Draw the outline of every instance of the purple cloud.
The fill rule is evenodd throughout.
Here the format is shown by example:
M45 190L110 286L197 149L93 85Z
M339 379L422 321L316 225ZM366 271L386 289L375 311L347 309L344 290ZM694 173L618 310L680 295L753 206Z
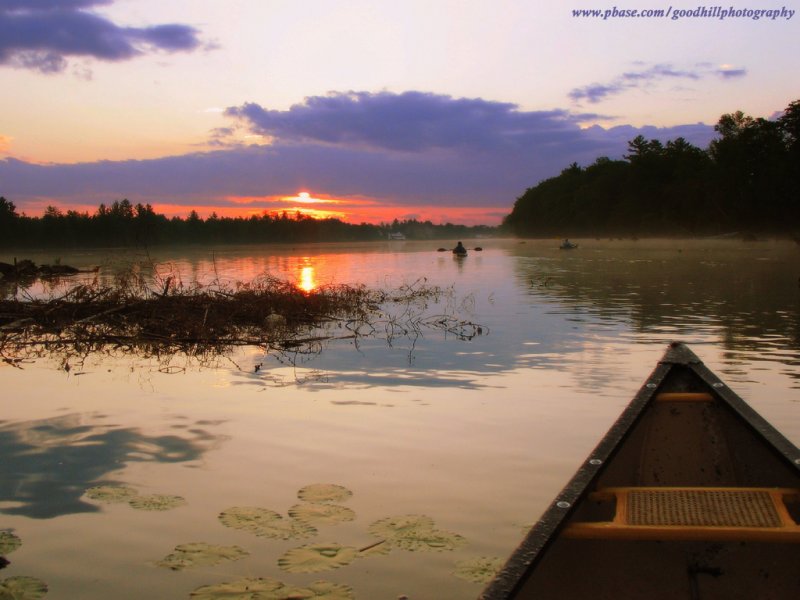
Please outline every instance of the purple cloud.
M440 149L459 151L488 151L509 150L579 136L578 122L596 115L575 115L562 110L522 112L514 104L475 99L455 99L449 96L412 91L399 94L358 92L336 93L308 98L284 111L270 110L253 103L228 108L225 114L235 118L255 133L288 142L317 143L398 151L416 152Z
M627 72L607 83L596 83L574 89L569 92L568 97L575 102L586 101L593 104L598 103L612 96L645 86L651 86L664 79L678 79L699 80L714 75L720 76L724 79L730 79L745 76L747 72L746 69L716 68L704 63L695 66L693 70L677 69L669 64L658 64L642 70Z
M720 76L724 79L730 79L742 77L746 76L747 72L746 69L741 68L739 69L719 69L717 73Z
M351 92L311 98L282 112L251 103L227 109L237 126L271 138L271 144L230 146L224 149L158 159L54 165L38 165L10 158L0 161L0 193L24 209L26 202L44 198L70 203L99 203L125 197L137 202L224 206L230 197L291 195L302 188L339 197L370 197L397 208L399 215L409 212L404 206L496 206L500 214L509 212L515 198L527 188L557 173L574 161L585 165L604 155L620 159L627 151L627 142L639 134L664 141L680 136L703 147L714 137L713 127L701 124L667 128L621 126L608 129L599 126L581 127L592 115L557 110L525 112L512 104L478 99L467 100L419 92L397 94ZM211 133L216 142L233 133L235 128L220 128Z
M23 12L38 11L71 10L86 8L92 6L111 4L114 0L4 0L0 7L0 12L6 12L25 11Z
M582 100L586 100L591 103L598 103L606 98L606 97L616 95L624 91L628 86L620 82L609 84L595 84L573 89L568 95L570 99L576 102Z
M4 0L0 8L0 64L48 73L63 72L68 63L67 58L77 56L109 61L118 61L130 59L147 51L160 50L170 52L195 50L201 46L197 30L186 25L170 24L139 28L119 26L106 18L83 9L111 3L108 0Z

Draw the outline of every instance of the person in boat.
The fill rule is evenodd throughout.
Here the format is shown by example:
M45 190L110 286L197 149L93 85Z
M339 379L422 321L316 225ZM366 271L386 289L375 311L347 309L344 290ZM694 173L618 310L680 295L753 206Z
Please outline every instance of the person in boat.
M466 256L467 252L467 250L463 245L461 241L458 241L457 246L452 250L453 254L462 256Z

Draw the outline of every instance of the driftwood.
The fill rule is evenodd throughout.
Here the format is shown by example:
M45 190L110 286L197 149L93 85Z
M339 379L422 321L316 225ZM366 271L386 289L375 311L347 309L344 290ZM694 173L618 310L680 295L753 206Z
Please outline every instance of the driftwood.
M371 290L363 286L329 285L307 292L288 282L272 277L263 277L252 283L225 288L220 286L185 288L168 277L164 283L144 285L140 279L122 277L114 285L86 284L76 285L59 297L44 299L0 299L0 360L14 365L24 358L50 354L83 355L111 348L146 356L162 356L179 353L191 356L218 355L238 346L244 345L295 352L317 347L325 340L363 337L381 331L389 340L400 335L420 335L422 328L436 328L466 339L484 333L481 327L448 315L420 316L429 299L441 296L446 291L419 283L391 292ZM400 316L389 316L382 308L388 304L401 305Z

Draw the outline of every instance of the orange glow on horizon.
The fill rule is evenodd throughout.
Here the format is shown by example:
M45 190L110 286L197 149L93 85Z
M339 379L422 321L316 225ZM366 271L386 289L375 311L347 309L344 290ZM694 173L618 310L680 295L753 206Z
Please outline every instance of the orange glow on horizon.
M462 207L458 206L416 205L391 205L373 198L336 198L308 192L301 192L294 196L258 197L230 197L206 204L180 204L149 201L155 213L170 217L186 218L193 209L203 220L215 215L221 218L242 218L259 217L265 214L280 216L284 213L290 218L294 218L297 213L315 219L334 218L352 224L372 224L391 223L394 219L404 220L429 221L436 225L448 223L463 225L499 225L503 218L511 211L511 207L479 206ZM49 204L65 213L69 210L95 215L100 203L67 202L60 199L38 198L24 202L16 202L18 213L30 216L41 216ZM131 204L147 204L148 200L131 198ZM101 200L107 206L113 205L113 200Z
M273 206L277 204L291 205L299 203L304 204L325 204L344 205L369 206L379 204L376 199L361 197L338 198L333 196L322 194L313 195L309 192L303 191L295 195L291 196L227 196L225 200L237 205L259 205L265 208L269 207L274 210Z

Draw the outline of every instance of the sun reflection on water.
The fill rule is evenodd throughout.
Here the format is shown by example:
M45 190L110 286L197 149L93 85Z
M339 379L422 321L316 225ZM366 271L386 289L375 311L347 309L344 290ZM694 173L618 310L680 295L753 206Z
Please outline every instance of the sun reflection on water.
M313 266L308 265L301 267L300 278L298 285L303 291L308 292L314 291L318 286L315 276L315 270Z

